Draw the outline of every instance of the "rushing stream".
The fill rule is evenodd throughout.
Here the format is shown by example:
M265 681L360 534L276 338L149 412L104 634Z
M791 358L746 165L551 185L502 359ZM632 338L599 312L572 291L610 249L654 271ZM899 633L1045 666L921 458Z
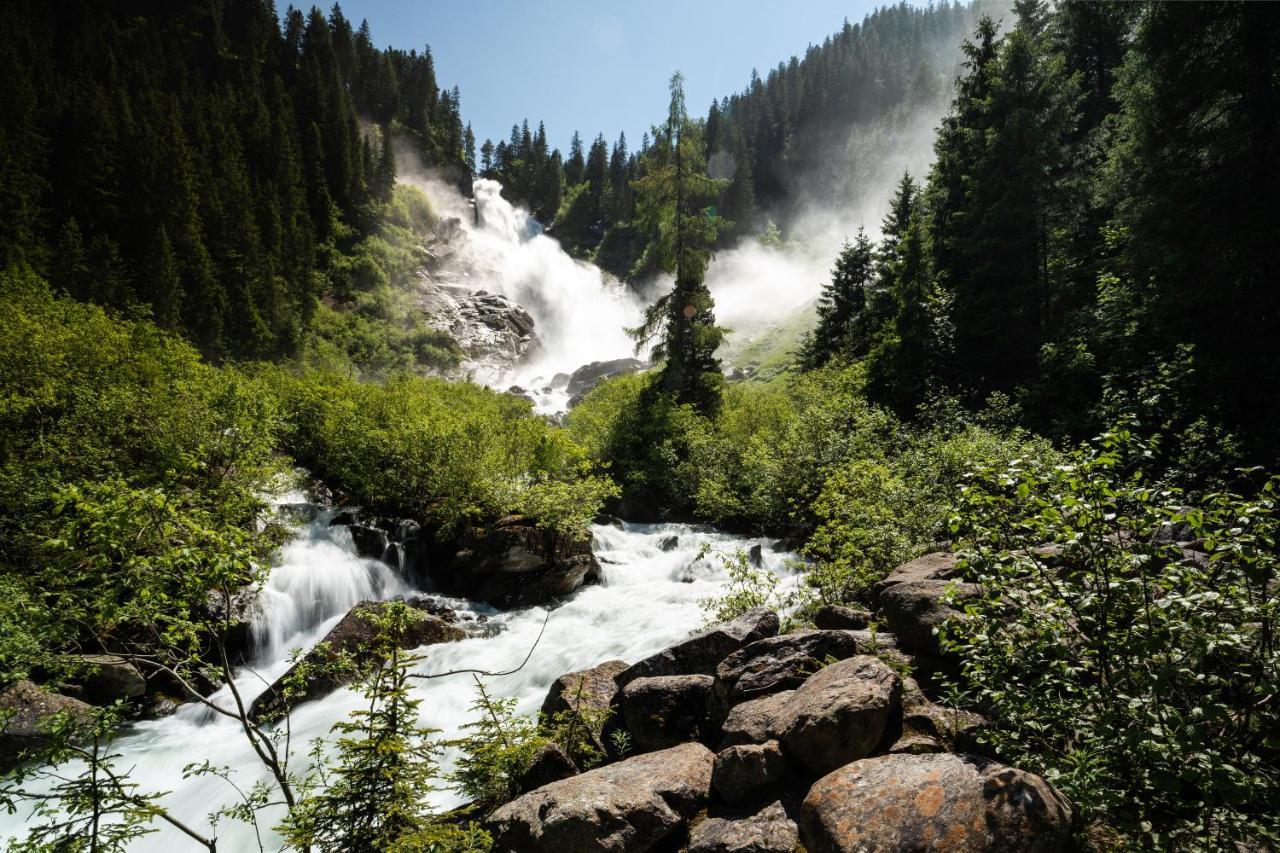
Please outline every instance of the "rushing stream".
M535 714L553 680L565 672L586 668L609 659L638 660L688 635L706 620L698 601L722 592L726 576L719 558L697 559L704 543L723 554L762 543L764 566L788 577L787 554L773 550L773 541L738 537L681 525L642 525L594 526L595 549L602 565L603 583L584 587L553 608L549 616L543 607L503 612L466 600L446 599L461 615L486 614L491 635L423 648L424 659L416 666L423 674L470 667L502 672L520 664L545 626L545 630L526 666L514 674L486 680L494 695L518 698L520 712ZM391 598L411 591L402 578L383 563L358 557L346 527L329 527L332 512L322 512L285 545L262 593L255 628L258 645L255 663L238 673L237 684L246 697L255 696L288 668L291 650L314 645L358 600ZM169 791L162 803L181 819L203 827L209 811L232 800L233 792L224 780L208 777L183 779L183 767L204 761L229 768L241 789L269 778L234 721L191 703L167 718L132 725L117 743L118 764L143 791ZM423 723L452 738L470 718L475 686L469 674L417 682ZM361 702L355 691L344 689L296 708L290 718L295 763L304 765L311 740L327 734L334 722L348 716ZM157 821L160 830L136 842L131 849L169 853L194 847L186 837ZM235 851L257 849L250 827L226 821L219 829L219 849ZM27 814L0 817L0 837L20 835ZM458 795L446 790L431 796L442 809L459 803ZM679 545L665 552L660 545L674 535ZM280 817L277 812L263 819L268 826ZM230 700L225 690L215 696L216 702ZM442 764L447 771L453 758L446 752Z

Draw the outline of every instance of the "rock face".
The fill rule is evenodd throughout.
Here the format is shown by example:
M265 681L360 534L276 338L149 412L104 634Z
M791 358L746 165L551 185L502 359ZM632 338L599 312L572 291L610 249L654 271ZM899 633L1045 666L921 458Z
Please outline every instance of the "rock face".
M323 696L353 681L357 675L356 668L376 662L375 652L367 648L378 632L370 618L386 608L386 603L362 602L355 607L310 651L264 692L251 706L250 715L255 721L270 722L288 713L294 706ZM420 611L413 611L417 618L401 642L402 649L413 649L421 646L459 640L465 637L464 630L437 617ZM290 695L285 689L301 666L311 670ZM342 659L350 655L350 665Z
M878 659L867 656L858 656L825 667L802 684L782 708L778 725L786 751L814 774L824 774L850 762L870 755L883 738L890 715L898 709L901 695L901 682L896 673Z
M593 362L578 368L570 375L567 383L566 392L571 399L571 407L603 380L611 377L633 373L645 367L645 363L636 358L621 358L612 360Z
M624 660L605 661L591 669L564 674L553 683L541 707L541 713L548 717L567 712L584 712L585 716L591 717L593 712L604 712L609 708L619 689L614 678L629 666Z
M253 623L257 608L258 591L253 586L247 586L230 593L217 590L207 593L204 609L208 618L219 625L223 635L222 639L229 658L233 664L244 662L250 655L254 648Z
M809 853L841 853L913 850L944 850L971 853L1006 850L1010 853L1051 853L1068 849L1073 809L1053 788L1037 776L977 756L940 754L932 755L892 755L853 762L825 776L812 786L802 806L801 837Z
M84 672L74 680L83 690L86 699L92 704L107 705L121 699L133 699L144 695L147 690L147 682L141 672L128 660L116 655L102 654L98 655L78 655L73 658Z
M438 281L425 271L419 271L416 304L425 316L424 321L427 326L450 334L465 356L461 372L480 371L499 372L513 366L536 349L538 344L532 316L521 306L502 296Z
M760 607L751 610L736 619L716 626L639 662L617 676L618 683L624 686L634 679L669 675L714 674L719 663L732 653L756 641L776 635L780 624L777 614L768 608Z
M948 580L959 576L955 554L948 552L936 552L922 556L897 567L884 578L873 585L873 592L877 600L884 590L901 583L924 580Z
M717 753L713 767L712 784L718 795L728 803L735 804L750 799L763 791L781 784L786 773L787 765L777 741L771 740L764 743L730 746Z
M672 675L634 679L623 688L621 698L622 717L638 751L651 751L665 749L687 740L699 738L705 725L708 696L714 679L708 675Z
M92 708L87 703L70 697L44 691L31 682L26 680L13 683L0 692L0 720L5 721L0 731L0 774L9 771L19 763L24 752L37 749L44 744L51 717L61 712L69 714L75 719L86 720L92 715Z
M455 594L484 601L499 607L507 608L537 604L572 592L580 587L589 572L600 573L589 540L580 540L549 530L539 529L533 522L518 516L508 516L485 528L473 528L462 535L458 550L451 560L433 566L432 578Z
M549 784L519 797L495 811L486 823L498 850L514 853L641 853L677 836L690 818L704 807L709 794L713 754L700 744L690 743L657 752L648 753Z
M691 832L688 853L794 853L799 847L799 833L796 825L787 814L781 802L775 801L751 814L707 817L695 825Z

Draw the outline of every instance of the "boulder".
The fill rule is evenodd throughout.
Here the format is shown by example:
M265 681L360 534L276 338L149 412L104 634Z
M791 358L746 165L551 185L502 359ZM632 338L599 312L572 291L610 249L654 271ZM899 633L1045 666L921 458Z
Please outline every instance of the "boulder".
M254 586L246 586L233 591L211 590L205 597L204 616L217 625L222 634L222 640L231 664L239 664L248 660L254 649L253 623L257 611L258 591Z
M716 668L716 681L713 693L713 720L723 720L729 709L740 702L770 693L797 687L811 674L817 671L831 658L842 659L858 654L860 650L858 637L847 631L818 630L797 632L755 641L726 657Z
M606 754L608 745L601 735L604 724L617 722L611 719L611 707L619 690L614 677L629 666L624 660L605 661L591 669L564 674L551 685L541 707L541 714L550 720L558 717L566 721L574 719L586 729L592 747L597 754Z
M891 586L880 593L881 610L890 629L896 637L898 646L909 652L935 657L941 656L941 652L935 630L948 620L961 615L959 611L944 600L954 595L958 599L976 596L979 590L976 584L941 579L908 581Z
M872 614L864 608L853 606L835 605L828 604L820 608L814 616L814 624L820 629L849 630L862 630L867 629L872 619Z
M579 774L578 768L571 758L557 743L546 743L536 751L528 769L516 780L516 789L522 794L555 782Z
M350 611L300 660L258 697L250 708L250 717L257 722L271 722L285 715L296 705L321 697L355 680L361 667L379 663L378 653L372 646L378 632L371 618L387 607L387 603L361 602ZM464 630L440 618L421 611L411 610L416 618L399 645L404 649L414 649L422 646L459 640L465 637ZM291 683L298 681L300 669L306 670L299 683Z
M877 602L884 590L901 583L925 580L948 580L959 576L960 572L957 567L955 554L948 552L935 552L905 563L892 570L887 576L873 585L873 596Z
M942 850L976 853L986 850L1013 853L1049 853L1069 849L1073 813L1071 805L1040 777L977 756L952 754L890 755L853 762L830 773L812 786L802 805L801 837L808 853L871 853L875 851Z
M29 680L11 683L0 692L0 773L6 773L20 763L24 753L38 749L45 744L52 716L61 713L69 714L72 719L85 721L92 717L93 708L83 701L43 690Z
M720 624L645 659L635 664L617 676L618 685L623 686L636 678L673 675L701 674L710 675L716 673L717 665L729 655L756 641L776 635L780 624L778 615L768 608L758 607L729 622Z
M889 718L898 710L901 697L901 680L895 672L877 658L863 655L840 661L825 667L801 684L782 709L778 727L782 733L782 743L788 754L815 775L825 774L845 764L870 755L883 738Z
M741 815L709 816L698 822L691 830L687 853L795 853L799 848L799 835L797 825L787 814L781 802L775 801L752 813Z
M777 740L769 740L762 744L749 744L730 746L716 754L712 777L712 786L721 798L732 805L751 799L761 792L781 784L786 774L787 765Z
M453 339L464 358L455 375L464 379L469 373L499 374L510 368L537 350L539 344L532 316L521 306L505 297L464 285L445 282L429 270L421 269L418 273L416 305L423 314L424 325L446 333Z
M452 558L432 565L432 577L446 589L456 594L506 608L539 604L571 593L582 585L588 573L599 573L599 567L591 548L590 540L538 528L533 521L519 516L508 516L485 528L472 528L459 538L457 551Z
M621 698L622 719L637 751L661 750L701 736L705 724L707 700L713 681L710 675L674 675L638 678L630 682L622 689Z
M387 531L375 526L362 524L352 524L347 527L351 535L357 554L362 557L378 560L382 560L391 540Z
M572 398L580 398L590 391L604 379L636 372L646 365L638 359L626 357L618 359L594 362L580 367L571 374L566 385L566 393Z
M986 749L978 742L978 735L986 722L984 718L970 711L944 708L935 704L926 697L913 678L904 678L903 683L901 729L897 738L888 751L892 753L909 753L916 754L955 751L984 753Z
M720 746L722 750L731 746L745 744L762 744L782 736L778 726L782 711L795 691L787 690L737 704L730 710L721 728L722 738Z
M674 535L663 538L659 545L660 550L664 552L670 552L676 550L679 546L679 537Z
M747 553L748 560L751 565L757 568L762 568L764 563L763 556L763 547L759 542L751 546Z
M495 850L511 853L641 853L678 836L689 820L705 806L710 790L713 754L701 744L690 743L638 756L546 785L519 797L492 813L485 825L493 836Z
M85 698L92 704L107 705L122 699L133 699L143 696L147 690L147 681L135 665L124 657L108 654L78 655L71 658L80 674L71 681L82 689Z

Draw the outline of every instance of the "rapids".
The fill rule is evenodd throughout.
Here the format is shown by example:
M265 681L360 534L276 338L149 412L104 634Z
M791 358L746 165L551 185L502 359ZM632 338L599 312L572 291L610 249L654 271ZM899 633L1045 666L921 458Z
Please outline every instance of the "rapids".
M486 687L496 696L517 698L519 711L535 715L552 681L562 674L616 658L634 662L689 635L706 621L698 601L723 592L727 574L716 556L762 544L764 566L784 577L784 587L795 582L785 553L775 549L773 540L743 538L678 524L593 526L594 547L602 565L603 583L582 588L550 609L540 607L504 612L467 600L444 599L461 614L486 615L490 634L425 648L416 670L424 674L470 667L502 672L518 665L544 631L525 668L510 675L486 679ZM358 557L347 528L329 525L333 511L322 511L302 526L283 550L261 593L254 627L257 647L253 663L238 672L235 682L246 698L255 696L287 669L292 650L310 648L359 600L391 598L412 591L405 581L383 563ZM126 770L141 792L169 791L161 801L176 817L208 831L207 814L235 796L227 781L210 777L183 778L183 767L205 761L228 769L241 790L269 778L235 721L189 703L167 718L132 724L116 742L117 769ZM416 682L422 723L452 738L472 717L474 685L470 674ZM344 689L296 708L289 718L295 770L305 768L311 743L362 703L355 691ZM177 831L156 820L157 831L132 844L131 850L172 852L199 848ZM225 821L218 827L219 849L238 851L258 848L250 826ZM0 816L0 839L21 836L28 812ZM445 789L429 795L440 809L460 804L458 794ZM267 829L282 815L272 811L261 818ZM677 535L676 548L663 552L661 542ZM442 770L449 770L454 758L447 750L442 757ZM714 549L710 558L697 558L704 543ZM226 688L212 698L230 704Z

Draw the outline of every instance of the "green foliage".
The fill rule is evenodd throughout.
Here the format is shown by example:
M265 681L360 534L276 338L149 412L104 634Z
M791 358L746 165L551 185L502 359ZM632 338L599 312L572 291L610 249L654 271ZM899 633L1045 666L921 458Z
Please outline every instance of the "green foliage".
M464 795L487 808L506 802L517 794L516 784L520 776L529 768L538 749L550 740L540 732L536 719L516 713L516 698L496 698L490 695L479 678L475 677L477 696L471 707L476 719L461 728L469 734L449 743L461 752L451 777L453 782Z
M1225 849L1237 842L1266 846L1280 839L1273 806L1280 792L1275 726L1280 664L1276 643L1276 480L1266 481L1250 498L1223 491L1207 495L1195 509L1184 506L1185 496L1145 477L1152 451L1123 425L1074 454L1069 464L1050 466L1029 459L979 468L965 487L953 529L962 537L965 578L980 585L981 597L963 603L966 616L944 629L943 642L961 661L964 688L994 724L988 740L1009 761L1045 774L1081 808L1088 819L1109 825L1136 846L1153 849Z
M718 556L729 577L728 586L722 595L700 600L699 605L708 614L706 621L709 626L734 619L757 607L768 607L776 609L786 606L788 601L776 591L781 578L767 569L753 565L745 551L740 549L732 554ZM697 559L706 559L710 553L710 546L705 544Z

